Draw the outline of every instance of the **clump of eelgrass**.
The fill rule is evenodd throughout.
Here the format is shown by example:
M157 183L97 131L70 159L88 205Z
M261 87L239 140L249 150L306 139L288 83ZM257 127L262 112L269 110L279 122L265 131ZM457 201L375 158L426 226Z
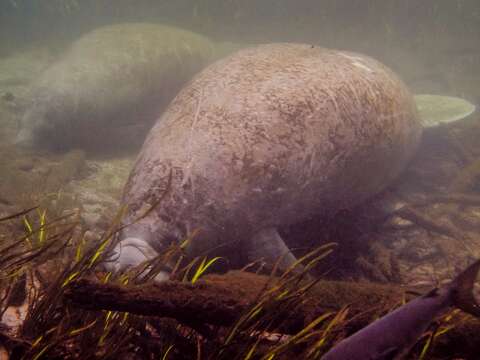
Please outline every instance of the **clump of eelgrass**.
M293 353L297 358L319 358L329 346L331 330L343 322L348 311L345 307L339 313L327 312L320 315L295 334L290 336L282 335L283 324L292 321L291 314L295 314L298 307L304 303L310 291L319 280L310 278L308 272L322 259L331 252L331 244L327 244L305 255L278 277L275 277L276 267L272 272L270 281L258 298L244 313L239 315L239 319L231 328L226 330L223 335L218 337L220 341L209 359L272 359L282 358Z
M239 315L239 321L229 329L206 326L194 329L188 326L172 321L153 319L112 311L87 311L76 308L63 301L63 292L70 283L82 277L96 276L100 280L126 284L132 282L138 284L154 278L159 269L158 264L175 260L174 277L195 284L205 271L219 258L184 261L183 246L171 246L162 256L144 264L130 273L118 276L99 272L98 265L108 257L108 249L114 245L114 238L120 227L121 213L95 246L86 244L82 236L74 236L75 223L68 217L47 221L45 212L37 209L30 209L0 220L5 221L18 221L25 229L25 234L10 244L0 248L0 280L5 290L1 303L3 309L11 305L7 300L16 284L21 281L23 274L28 276L28 314L16 334L12 334L9 350L20 358L38 359L43 358L85 358L104 359L129 354L142 358L152 358L162 354L169 358L195 358L204 359L229 358L255 358L266 353L263 345L265 334L281 329L282 320L279 316L293 310L316 281L306 279L308 270L325 255L321 249L304 257L277 280L272 277L271 283L247 312ZM271 353L277 357L307 340L316 338L310 333L331 318L333 314L325 314L296 336L291 337L288 341L273 347ZM301 264L305 264L302 270L295 269Z
M100 354L105 341L107 345L112 345L106 335L113 324L117 324L122 320L107 314L104 321L100 321L99 314L77 311L64 304L62 297L65 286L76 277L89 275L102 259L103 251L115 232L110 229L97 246L86 247L82 239L74 239L74 224L66 221L67 217L45 222L45 212L39 212L39 226L35 228L33 223L23 216L34 209L4 218L3 221L17 220L24 224L26 231L25 235L0 249L1 258L0 265L0 281L5 282L7 290L4 295L3 309L9 305L7 299L17 280L24 274L28 274L30 286L27 291L29 294L27 315L16 334L15 349L9 349L24 358L75 358L75 354L89 355ZM116 335L125 329L119 326ZM102 326L93 326L97 323L102 323ZM40 267L44 267L44 271L40 271Z
M88 311L64 301L63 294L72 282L84 277L95 277L101 282L113 282L119 284L141 284L155 278L163 263L174 263L173 278L202 287L201 275L220 258L186 260L182 248L190 239L178 246L173 245L158 257L125 274L118 275L102 272L99 266L108 256L109 248L115 244L115 235L120 229L121 212L97 244L86 244L82 236L74 236L74 222L68 217L47 221L45 212L32 209L0 220L7 221L19 221L25 227L25 235L8 245L0 247L0 281L7 285L7 293L14 293L15 286L23 281L21 274L28 276L28 310L26 318L16 334L0 331L0 340L7 339L8 350L17 358L32 359L115 359L124 356L141 359L157 358L170 359L269 359L298 358L319 359L333 343L345 336L344 329L347 324L348 307L319 313L290 333L299 308L307 302L311 291L318 281L310 278L308 272L331 251L331 244L325 245L299 259L292 267L281 274L275 266L270 277L256 299L238 316L238 320L231 326L218 326L140 316L118 311ZM424 358L429 351L433 342L444 329L430 333L420 352ZM0 304L3 309L13 303L8 301L9 295L3 295ZM40 268L49 266L48 279ZM52 261L60 265L52 268Z

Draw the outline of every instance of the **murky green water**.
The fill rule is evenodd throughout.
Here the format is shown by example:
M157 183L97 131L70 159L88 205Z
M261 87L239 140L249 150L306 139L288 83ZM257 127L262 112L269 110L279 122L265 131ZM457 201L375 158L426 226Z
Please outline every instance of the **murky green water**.
M69 159L40 150L23 153L12 144L20 129L20 122L26 111L33 82L62 57L73 43L90 31L114 24L146 22L166 25L185 30L206 40L201 51L190 44L166 51L168 59L175 59L184 67L186 61L193 61L188 78L211 62L239 48L261 43L296 42L363 53L379 60L394 70L415 94L431 94L460 97L475 105L480 104L480 78L477 73L480 62L480 5L477 0L437 1L347 0L297 1L219 1L147 1L3 0L0 5L0 141L2 148L2 172L0 179L0 211L5 212L37 202L51 207L52 192L66 192L74 202L55 200L55 206L74 207L83 210L86 225L93 228L105 225L105 213L111 213L116 206L130 167L138 151L138 144L126 152L121 144L128 142L142 143L145 134L129 122L116 147L88 153L84 161L72 166ZM345 269L335 268L335 275L386 281L422 282L439 272L442 279L454 270L456 261L464 263L480 254L480 203L463 199L478 197L480 144L477 139L480 132L478 113L474 113L450 129L429 131L414 161L388 195L382 199L390 212L408 203L428 218L419 220L413 216L392 215L385 223L375 220L374 233L370 222L364 230L352 229L350 220L348 231L324 232L324 223L314 220L312 224L284 230L293 238L306 238L306 244L315 243L319 232L330 234L322 237L345 237L346 248L355 247L355 256L338 254L347 264ZM162 101L168 102L182 86L172 83ZM135 99L142 90L130 91L127 84L122 99ZM72 169L56 178L52 173L54 166ZM66 88L77 80L80 93L83 74L64 84ZM197 50L205 58L192 58ZM148 76L142 75L142 84L148 83ZM179 68L170 68L168 72L177 74ZM347 209L357 215L363 211ZM437 200L440 195L449 199Z
M480 256L480 0L0 0L0 360L12 349L31 357L106 358L118 351L125 359L162 358L277 359L279 354L320 354L354 327L363 326L403 303L403 286L433 287L448 281ZM322 244L333 251L312 269L311 275L342 282L325 282L311 295L330 312L313 327L306 326L319 312L301 313L298 306L307 304L304 285L294 275L243 317L244 322L211 317L209 311L233 294L227 304L244 301L245 293L257 301L264 298L243 291L266 286L253 275L232 272L215 280L213 289L205 288L205 313L194 321L177 314L178 324L150 322L150 318L109 311L86 311L64 302L65 289L85 274L100 276L103 264L96 264L105 253L92 247L125 238L112 236L105 230L119 227L127 210L128 194L122 200L125 184L137 179L130 173L150 128L162 115L199 105L184 118L194 118L185 147L192 160L191 139L208 142L195 127L202 118L221 118L231 110L246 112L242 122L272 108L245 111L249 102L230 102L231 109L200 88L189 88L202 70L241 49L266 43L304 43L303 51L322 47L369 55L392 69L410 90L384 104L387 111L401 98L416 99L405 111L371 121L390 120L393 128L405 113L414 114L417 105L423 131L419 146L399 177L385 184L384 172L370 165L383 158L381 152L360 164L346 161L346 170L325 186L337 195L328 198L334 206L352 189L380 181L385 191L371 196L358 206L341 206L334 216L308 213L300 223L262 224L254 232L252 214L276 215L277 207L263 209L272 202L254 202L259 193L270 191L271 198L283 200L282 173L267 163L255 168L255 158L232 157L232 166L252 166L259 178L243 177L225 199L210 199L196 192L189 176L193 160L185 168L171 167L169 176L160 179L163 169L156 163L148 170L143 191L163 200L163 185L176 182L179 208L200 199L206 226L221 231L208 233L234 244L222 252L216 247L186 267L177 266L173 276L188 281L178 282L180 303L193 313L190 295L199 289L191 286L209 265L221 271L245 265L245 252L250 262L256 253L242 246L253 237L258 244L282 238L298 259ZM478 359L476 323L457 314L445 321L430 358L442 360L446 353ZM161 228L150 238L178 243L203 233L166 206L165 212L146 211L146 229ZM313 100L298 89L276 110L280 120L285 113L291 122L302 124ZM353 127L343 134L327 133L333 149L327 166L340 158L349 144L370 131ZM299 172L296 191L307 209L313 199L302 192L310 182L303 170L319 159L324 160L325 154L309 154L307 163L301 152L295 159L306 164ZM290 345L291 337L275 334L279 308L287 311L284 319L304 328ZM228 182L221 177L228 164L213 164L202 157L208 165L202 171L221 193ZM140 247L136 241L146 234L139 233L126 238L147 258L159 252L176 253L162 244ZM244 230L231 221L229 230L217 220L233 209L250 220ZM350 101L326 89L323 100L334 104L338 120ZM361 55L341 52L368 79L374 71ZM246 188L252 201L240 210L229 195ZM257 92L266 103L285 90L281 83L274 92ZM381 142L389 152L390 133L379 126L377 132L385 135ZM375 87L368 102L357 101L369 109L380 95ZM258 67L254 73L244 69L245 78L266 79ZM264 187L243 185L262 182L261 174L271 181ZM202 103L219 105L210 113L201 110ZM265 310L267 316L250 326L250 320ZM363 89L353 86L348 88L357 100ZM395 159L412 150L399 145ZM339 71L326 80L345 79L345 72ZM258 127L262 140L276 136ZM108 274L103 282L127 283ZM216 81L227 93L235 84ZM147 210L148 200L129 207ZM19 293L17 302L11 301L10 290ZM220 68L219 74L230 80L228 70ZM368 145L358 147L358 153L369 152ZM265 65L283 67L281 54L278 62ZM148 287L137 296L152 296ZM250 231L255 235L248 239L238 237ZM426 338L413 351L419 355ZM362 280L384 283L367 285ZM278 208L290 206L278 201ZM181 197L189 191L196 196Z

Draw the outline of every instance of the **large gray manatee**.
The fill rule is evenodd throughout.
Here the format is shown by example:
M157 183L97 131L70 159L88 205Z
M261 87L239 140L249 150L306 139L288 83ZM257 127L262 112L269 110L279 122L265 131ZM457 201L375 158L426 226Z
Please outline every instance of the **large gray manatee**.
M380 192L395 179L406 166L417 148L422 130L413 98L404 84L391 70L370 57L350 52L333 50L302 44L277 43L244 49L212 64L197 75L176 97L150 131L124 190L123 203L128 206L127 224L139 218L161 199L153 210L122 232L110 268L125 269L155 255L173 241L180 241L199 231L189 245L190 254L196 255L230 242L233 246L229 255L232 260L243 254L248 261L261 258L272 264L283 254L283 267L295 261L276 229L281 225L295 224L314 215L331 215L343 208L349 208Z
M78 147L88 149L102 149L108 146L121 144L123 148L135 142L139 146L156 118L186 82L209 62L213 52L213 45L206 37L181 29L158 24L138 23L123 23L98 28L84 35L73 43L66 52L32 83L26 111L22 120L17 143L36 146L43 146L59 149Z

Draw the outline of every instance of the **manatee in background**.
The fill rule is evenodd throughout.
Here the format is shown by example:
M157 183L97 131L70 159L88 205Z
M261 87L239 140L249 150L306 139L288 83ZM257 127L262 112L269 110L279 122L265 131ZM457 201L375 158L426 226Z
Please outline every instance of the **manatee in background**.
M189 246L190 255L197 255L229 242L233 244L229 255L231 259L242 257L246 261L262 258L271 263L284 253L283 267L295 260L276 230L278 226L298 223L314 215L333 215L341 208L349 208L380 192L395 179L406 166L417 148L422 130L413 98L404 84L391 70L369 57L351 52L330 50L303 44L278 43L244 49L209 66L196 76L176 97L150 131L125 187L123 201L129 209L125 222L129 223L140 217L163 196L158 205L147 216L122 231L111 263L107 264L111 269L124 269L152 257L173 241L180 241L199 230Z
M185 82L206 65L212 55L212 44L207 38L182 29L158 24L138 23L124 23L99 28L86 34L73 43L60 59L54 63L32 83L28 104L16 143L61 149L79 147L87 149L102 149L109 145L129 146L136 141L139 147L154 121Z

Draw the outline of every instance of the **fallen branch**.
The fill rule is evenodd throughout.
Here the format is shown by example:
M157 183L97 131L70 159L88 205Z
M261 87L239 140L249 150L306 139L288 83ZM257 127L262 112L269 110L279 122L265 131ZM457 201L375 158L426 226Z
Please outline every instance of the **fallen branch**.
M192 323L231 326L237 321L247 308L258 301L258 295L264 290L270 278L240 271L233 271L224 275L209 275L195 284L172 282L125 287L111 284L101 284L96 281L84 279L73 283L68 287L65 296L68 301L83 309L125 311L140 315L173 318L188 325ZM281 330L285 334L297 332L322 313L340 310L343 306L349 305L349 319L343 331L345 336L361 328L401 303L406 291L400 286L334 281L320 281L312 290L299 307L285 317ZM480 340L480 321L461 312L456 312L446 325L452 328L436 339L432 355L451 358L458 357L468 358L477 353Z
M429 217L409 206L405 206L392 213L406 220L410 221L419 226L429 231L435 232L455 239L461 240L465 240L465 235L458 229L452 224L440 223L435 221Z
M411 201L410 206L414 208L421 208L429 205L436 204L455 204L461 206L480 206L480 196L476 195L473 193L464 193L457 192L453 193L444 193L430 194L426 197L424 199Z
M232 326L246 310L257 302L260 295L269 281L268 277L237 271L233 271L223 275L209 275L194 285L175 281L126 287L112 284L101 284L94 280L83 279L71 284L65 294L66 299L78 307L91 310L109 310L129 312L137 315L173 318L186 325L197 324L208 324L220 326ZM403 290L398 287L368 283L353 283L329 281L321 281L311 291L294 313L285 314L281 326L284 333L294 333L324 312L340 310L344 305L349 305L350 311L357 318L348 326L353 329L357 329L399 303L403 296Z
M466 206L480 206L480 196L474 194L456 193L440 195L433 195L429 197L429 203L451 203Z

